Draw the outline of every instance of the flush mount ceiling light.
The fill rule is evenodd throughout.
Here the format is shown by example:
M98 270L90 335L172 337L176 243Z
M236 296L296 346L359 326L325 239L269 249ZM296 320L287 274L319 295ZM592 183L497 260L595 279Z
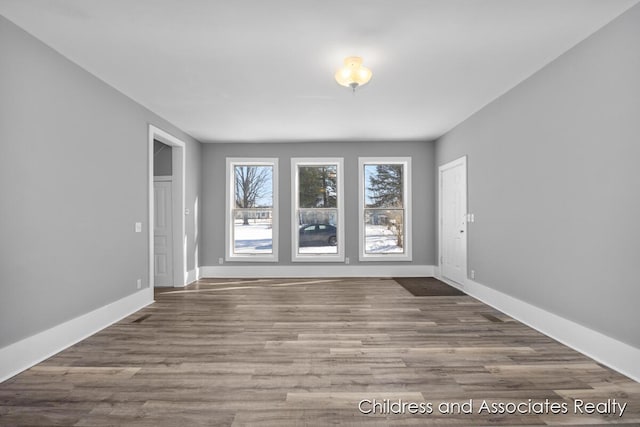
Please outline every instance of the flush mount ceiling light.
M354 92L356 88L365 84L372 78L372 72L367 68L362 66L362 58L355 56L344 58L344 66L337 71L335 75L335 79L340 86L351 87Z

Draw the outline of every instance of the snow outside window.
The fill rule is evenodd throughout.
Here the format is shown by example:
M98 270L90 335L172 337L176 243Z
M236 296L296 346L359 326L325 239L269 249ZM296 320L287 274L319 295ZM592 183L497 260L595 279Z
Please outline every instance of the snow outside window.
M226 233L227 250L226 257L228 261L271 261L276 262L278 258L277 230L278 226L277 214L278 160L270 158L250 159L227 158L227 204Z
M360 261L366 261L411 261L411 185L410 158L388 157L390 158L359 158L359 233Z
M344 244L343 162L343 158L293 158L292 163L292 261L333 261L340 262L344 261Z

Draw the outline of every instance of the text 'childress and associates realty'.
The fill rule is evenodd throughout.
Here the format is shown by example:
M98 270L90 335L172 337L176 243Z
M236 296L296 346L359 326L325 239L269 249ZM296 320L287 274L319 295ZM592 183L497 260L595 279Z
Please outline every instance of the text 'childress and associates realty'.
M471 399L464 401L446 402L413 402L385 399L381 400L371 399L363 399L358 404L358 410L364 414L415 414L428 415L432 414L453 415L475 414L486 415L556 415L572 413L578 415L598 415L622 417L627 407L627 402L619 402L615 398L604 401L592 402L576 399L571 403L562 401L552 401L548 399L537 401L530 399L523 401L495 401L487 400L475 401Z

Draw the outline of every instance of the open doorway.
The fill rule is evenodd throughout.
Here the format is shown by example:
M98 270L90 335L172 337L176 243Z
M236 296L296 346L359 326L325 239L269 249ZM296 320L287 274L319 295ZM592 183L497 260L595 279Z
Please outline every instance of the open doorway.
M163 286L167 287L178 287L185 286L187 281L186 258L185 207L185 174L186 170L185 143L166 132L149 124L149 228L149 274L150 288ZM161 155L161 159L156 159L157 155Z

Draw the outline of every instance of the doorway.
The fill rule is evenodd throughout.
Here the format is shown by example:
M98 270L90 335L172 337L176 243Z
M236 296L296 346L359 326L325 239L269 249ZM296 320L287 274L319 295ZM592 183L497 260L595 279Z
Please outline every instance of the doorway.
M149 124L149 186L148 190L149 198L149 278L150 288L165 286L176 287L186 286L187 280L185 209L185 178L186 166L185 143L166 132ZM159 142L171 147L171 176L154 177L154 147Z
M440 274L442 279L460 287L464 287L467 277L467 163L465 156L439 167L439 238Z

